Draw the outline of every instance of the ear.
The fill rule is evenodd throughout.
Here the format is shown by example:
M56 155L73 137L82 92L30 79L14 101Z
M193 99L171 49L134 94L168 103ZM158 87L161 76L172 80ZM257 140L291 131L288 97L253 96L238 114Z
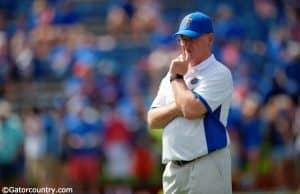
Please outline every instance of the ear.
M209 33L208 36L208 43L211 48L212 48L214 38L214 34L213 33Z
M214 39L214 34L213 33L209 33L208 36L209 42L212 43Z

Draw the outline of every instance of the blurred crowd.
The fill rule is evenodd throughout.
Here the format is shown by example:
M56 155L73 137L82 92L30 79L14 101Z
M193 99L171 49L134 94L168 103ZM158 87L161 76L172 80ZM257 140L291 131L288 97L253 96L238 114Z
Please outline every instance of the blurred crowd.
M0 176L0 185L72 186L76 191L86 193L97 193L100 189L105 193L131 193L138 190L142 193L154 193L161 189L160 139L157 131L149 132L146 121L146 114L162 76L166 73L170 60L180 53L173 36L181 16L191 11L200 10L211 16L214 22L215 41L213 51L216 57L231 69L235 87L228 125L231 138L233 185L233 191L265 190L294 191L300 189L300 37L300 2L295 0L255 0L249 1L223 0L200 1L192 0L175 2L171 1L145 0L84 1L78 0L38 0L18 1L2 0L0 4ZM36 84L46 89L51 84L59 85L58 91L46 94L50 96L43 104L38 99L46 93L34 90ZM33 101L25 102L21 97L36 94ZM23 90L10 90L22 83Z

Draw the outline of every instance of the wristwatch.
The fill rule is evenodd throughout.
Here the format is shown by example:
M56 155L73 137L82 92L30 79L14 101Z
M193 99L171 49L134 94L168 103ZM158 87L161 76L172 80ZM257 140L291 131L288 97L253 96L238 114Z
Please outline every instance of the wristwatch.
M174 81L176 79L182 79L183 81L184 77L184 76L180 74L174 74L170 76L170 82Z

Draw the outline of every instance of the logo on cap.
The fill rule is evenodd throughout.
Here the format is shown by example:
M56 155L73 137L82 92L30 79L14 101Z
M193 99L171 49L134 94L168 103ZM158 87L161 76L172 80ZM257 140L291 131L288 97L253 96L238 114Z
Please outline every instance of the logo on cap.
M185 25L186 28L190 23L191 23L192 19L190 16L189 18L187 18L184 25Z

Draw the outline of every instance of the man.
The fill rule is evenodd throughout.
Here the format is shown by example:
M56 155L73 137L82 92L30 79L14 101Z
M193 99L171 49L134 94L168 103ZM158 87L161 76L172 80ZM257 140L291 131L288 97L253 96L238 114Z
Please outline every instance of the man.
M231 184L231 165L230 152L228 147L229 143L229 137L225 127L227 120L233 88L231 73L224 65L217 61L211 51L214 37L211 19L206 15L200 12L194 12L184 17L176 34L179 40L182 53L176 58L171 61L169 71L162 81L157 95L152 104L151 108L148 113L148 121L150 128L163 128L163 147L162 162L167 164L163 174L163 187L164 193L180 193L211 194L232 193Z

